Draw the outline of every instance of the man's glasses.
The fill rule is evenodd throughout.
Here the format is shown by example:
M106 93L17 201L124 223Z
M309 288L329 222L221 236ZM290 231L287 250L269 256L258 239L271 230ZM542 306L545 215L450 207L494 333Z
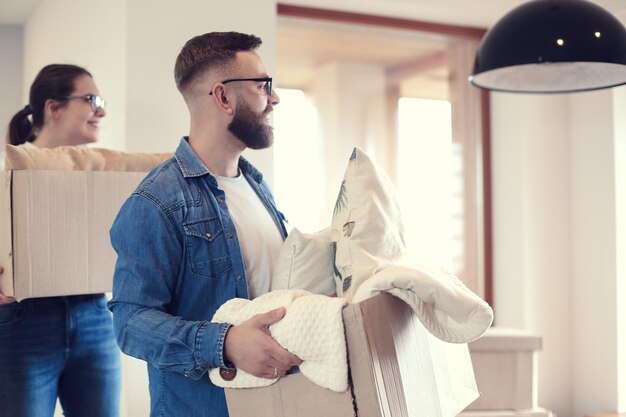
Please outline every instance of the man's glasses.
M271 97L272 91L272 77L263 77L261 78L240 78L228 79L220 82L223 84L231 83L232 82L245 81L262 82L264 83L263 87L267 95ZM212 96L212 91L208 93Z
M80 99L88 102L93 113L97 113L100 108L104 109L106 105L106 101L99 96L93 95L85 95L83 96L66 96L65 98L66 100L75 99Z

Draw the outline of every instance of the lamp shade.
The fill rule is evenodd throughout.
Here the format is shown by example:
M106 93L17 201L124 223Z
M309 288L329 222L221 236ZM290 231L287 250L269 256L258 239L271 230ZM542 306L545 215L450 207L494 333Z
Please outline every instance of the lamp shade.
M626 29L619 20L600 6L584 0L533 0L514 9L500 19L483 37L476 56L473 72L469 79L472 84L481 88L500 91L536 93L558 93L593 90L626 84Z

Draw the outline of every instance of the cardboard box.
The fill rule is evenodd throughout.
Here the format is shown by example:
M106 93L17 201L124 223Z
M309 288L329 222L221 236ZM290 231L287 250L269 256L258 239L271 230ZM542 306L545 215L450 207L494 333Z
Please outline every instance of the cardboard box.
M537 406L537 391L536 352L541 349L541 337L532 335L518 330L494 327L488 330L483 337L469 344L470 351L477 383L482 396L469 406L467 410L534 410Z
M129 172L80 171L48 171L25 170L0 172L0 263L5 271L0 277L0 291L6 295L12 295L19 300L34 297L110 292L116 256L109 239L109 230L116 215L124 201L134 190L147 173Z
M225 389L229 412L231 417L411 417L454 417L478 396L467 344L450 344L441 341L428 332L406 304L391 295L383 294L357 304L350 304L344 308L343 315L348 351L351 387L347 392L337 393L316 385L299 373L288 375L269 387L246 389Z

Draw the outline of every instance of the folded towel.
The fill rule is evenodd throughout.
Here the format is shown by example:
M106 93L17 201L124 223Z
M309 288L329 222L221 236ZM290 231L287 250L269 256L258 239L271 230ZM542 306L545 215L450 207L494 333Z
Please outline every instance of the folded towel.
M357 303L383 292L387 292L405 301L413 310L425 327L435 336L444 341L454 343L462 343L469 342L480 337L490 326L493 320L493 312L490 306L470 290L453 274L438 268L424 265L400 266L394 265L385 268L363 282L354 295L352 302Z
M255 315L267 312L276 308L285 307L286 313L283 319L268 328L272 336L283 348L296 355L303 361L299 367L302 374L317 384L337 392L347 391L348 385L347 357L342 315L342 309L346 303L344 299L315 294L302 290L275 290L252 300L242 299L232 299L221 306L212 318L212 322L223 322L238 325ZM239 369L234 379L228 382L220 376L218 368L209 370L209 377L214 384L226 388L248 388L272 385L277 379L258 378Z

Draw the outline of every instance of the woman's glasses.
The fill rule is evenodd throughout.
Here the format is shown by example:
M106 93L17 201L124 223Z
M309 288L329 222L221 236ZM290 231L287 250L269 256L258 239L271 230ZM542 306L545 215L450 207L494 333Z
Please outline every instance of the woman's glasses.
M106 106L106 101L99 96L93 95L84 95L82 96L66 96L65 98L66 100L75 99L80 99L88 102L93 113L97 113L100 108L104 109Z

